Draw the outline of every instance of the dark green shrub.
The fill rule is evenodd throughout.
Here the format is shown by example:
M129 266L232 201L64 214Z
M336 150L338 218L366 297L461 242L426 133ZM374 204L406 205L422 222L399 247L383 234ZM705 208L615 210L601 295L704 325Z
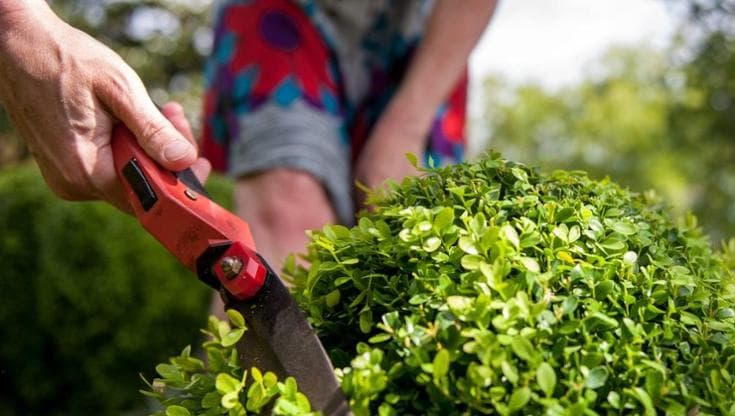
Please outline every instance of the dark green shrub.
M312 269L291 268L297 295L331 354L355 414L469 414L473 413L570 415L619 414L735 414L735 311L735 279L720 255L714 253L692 217L676 226L663 205L651 194L635 195L606 180L595 182L582 173L558 171L546 176L493 155L481 162L427 172L423 179L408 179L386 199L375 199L376 212L364 215L353 229L333 225L313 234L307 257Z
M140 407L144 399L136 392L140 386L139 371L148 369L175 351L172 347L188 343L197 336L199 327L204 324L210 291L172 257L131 218L102 203L71 203L58 200L47 189L36 169L29 166L0 171L0 293L3 299L0 316L0 414L119 414L126 410ZM210 184L219 201L230 201L228 182L216 179Z
M569 415L626 414L715 415L735 413L735 310L735 279L731 271L735 261L735 240L726 245L722 254L714 253L691 217L677 226L654 194L635 195L608 181L592 181L583 173L558 171L546 176L493 155L481 162L427 172L423 179L408 178L386 198L374 198L375 212L362 215L356 227L329 226L313 234L306 259L311 263L309 271L290 262L285 269L296 285L294 293L311 318L335 364L337 375L356 415L456 415L477 414ZM150 387L165 403L183 405L169 409L172 415L202 414L224 414L225 392L214 381L222 371L240 379L244 373L232 359L224 368L186 370L189 349L157 371L161 377ZM232 329L209 324L217 349ZM251 398L241 384L235 395L244 406ZM160 390L176 395L167 403Z

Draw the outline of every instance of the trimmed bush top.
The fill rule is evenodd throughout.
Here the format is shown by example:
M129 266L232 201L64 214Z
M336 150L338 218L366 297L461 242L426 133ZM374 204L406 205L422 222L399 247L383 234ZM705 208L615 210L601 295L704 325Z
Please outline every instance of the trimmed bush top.
M309 270L289 265L298 299L308 313L332 357L355 414L468 414L472 413L573 415L590 414L731 414L735 412L735 312L733 308L735 281L719 254L714 253L691 216L677 226L666 208L652 193L634 194L607 180L593 181L583 173L559 171L546 175L493 154L479 162L426 171L422 178L408 178L383 198L373 198L374 212L363 214L353 229L333 225L313 233L306 260L312 264Z

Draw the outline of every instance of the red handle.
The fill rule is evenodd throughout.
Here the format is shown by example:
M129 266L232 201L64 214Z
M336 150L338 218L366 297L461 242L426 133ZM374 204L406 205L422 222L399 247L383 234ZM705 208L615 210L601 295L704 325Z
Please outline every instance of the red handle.
M151 159L140 147L132 133L123 124L118 124L113 131L112 147L117 175L125 190L127 198L141 224L165 247L187 267L198 274L201 279L218 290L222 285L236 299L247 299L253 297L263 285L267 269L255 250L255 246L247 223L179 180L174 173L166 170Z

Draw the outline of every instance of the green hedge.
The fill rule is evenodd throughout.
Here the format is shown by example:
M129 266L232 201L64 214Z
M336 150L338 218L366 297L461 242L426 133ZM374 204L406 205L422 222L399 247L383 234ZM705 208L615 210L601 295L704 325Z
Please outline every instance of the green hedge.
M119 414L144 407L143 398L138 392L140 385L139 372L151 370L156 363L197 338L198 328L205 323L210 291L172 257L131 218L102 203L71 203L58 200L47 189L35 167L24 166L0 171L0 290L2 301L0 316L0 414ZM231 204L231 186L225 179L213 178L209 187L216 200Z

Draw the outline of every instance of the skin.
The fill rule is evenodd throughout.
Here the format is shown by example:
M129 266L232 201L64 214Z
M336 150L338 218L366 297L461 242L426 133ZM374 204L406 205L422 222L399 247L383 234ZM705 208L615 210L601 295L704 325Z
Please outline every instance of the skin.
M426 139L438 108L445 100L464 72L469 55L489 22L497 2L493 0L465 0L460 3L449 0L438 0L435 5L426 27L425 35L397 92L376 124L354 168L354 176L357 181L372 189L378 188L388 179L399 182L403 177L416 174L415 168L407 161L405 154L423 155ZM356 206L362 205L362 195L357 195Z
M140 78L117 54L89 36L65 23L54 14L43 0L0 0L0 101L32 153L48 185L55 194L66 200L106 200L123 211L131 212L115 174L110 143L111 130L115 122L121 121L131 130L147 153L166 168L177 171L191 166L200 179L204 180L210 169L208 161L197 157L197 148L181 107L172 102L159 111L150 99Z

